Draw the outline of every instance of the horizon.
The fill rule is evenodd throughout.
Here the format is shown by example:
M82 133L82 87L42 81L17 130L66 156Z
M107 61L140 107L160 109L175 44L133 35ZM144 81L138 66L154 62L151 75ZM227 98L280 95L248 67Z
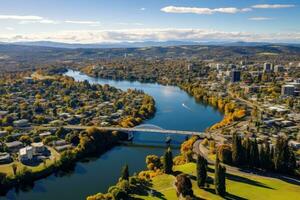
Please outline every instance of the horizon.
M49 1L37 2L33 0L24 1L20 0L13 0L2 3L0 11L0 42L26 42L47 41L74 44L116 43L157 42L173 41L196 42L255 42L278 43L300 43L300 26L295 19L300 17L299 1L293 0L260 0L237 2L233 0L217 0L207 1L199 0L195 1L189 0L183 2L178 0L142 2L137 0L127 1L118 0L110 1L92 1L88 2L80 0Z

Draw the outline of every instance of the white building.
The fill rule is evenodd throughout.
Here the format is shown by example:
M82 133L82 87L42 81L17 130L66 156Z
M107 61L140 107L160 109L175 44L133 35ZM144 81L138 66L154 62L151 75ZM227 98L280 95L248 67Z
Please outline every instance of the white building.
M34 147L29 146L25 147L19 150L19 157L20 161L24 161L31 160L33 157L33 148Z
M44 145L42 142L37 142L39 143L32 143L31 145L33 148L33 153L36 154L43 153L44 152L46 147Z

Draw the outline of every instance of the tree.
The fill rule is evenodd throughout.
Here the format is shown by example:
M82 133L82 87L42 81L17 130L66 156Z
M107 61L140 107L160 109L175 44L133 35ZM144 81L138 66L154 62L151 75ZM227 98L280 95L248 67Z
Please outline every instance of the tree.
M222 146L221 144L218 148L218 151L217 151L220 161L226 164L231 164L232 162L232 153L230 145L224 144Z
M59 138L60 138L64 139L66 135L68 132L67 130L62 127L61 127L56 131L55 135Z
M221 195L219 196L224 196L226 193L226 182L225 184L226 178L226 168L222 165L221 165L219 160L217 156L215 164L215 178L214 182L215 184L215 188L216 194Z
M293 173L295 168L296 168L296 161L294 153L288 144L288 139L283 137L278 137L277 141L276 142L274 154L274 166L276 171L284 173L288 173L292 174Z
M197 161L197 181L198 187L204 187L206 182L207 174L207 161L203 156L199 155L198 154Z
M129 180L129 169L127 163L123 168L121 174L121 179L124 180Z
M14 162L12 165L13 174L16 175L17 173L17 168L18 168L16 164Z
M168 148L163 157L163 164L164 172L167 174L171 174L173 170L172 171L173 165L173 159L172 152L170 148Z
M184 174L181 174L176 176L175 187L176 185L176 192L178 197L183 196L181 197L193 196L192 184L191 181L188 176Z
M27 145L31 144L32 140L31 142L31 137L27 135L24 135L20 137L19 140L21 142L26 144Z
M250 152L250 162L253 167L259 167L259 155L258 146L256 138L255 137L253 141L251 141Z
M148 155L146 158L146 163L147 167L149 170L153 170L160 169L162 165L161 162L160 158L158 156L154 155Z
M249 163L250 159L250 154L251 142L249 138L250 137L246 137L243 141L243 145L244 159L244 164L249 166L250 162Z
M232 137L232 161L235 165L240 166L243 162L242 163L243 155L243 148L241 143L241 139L239 135L236 133L234 133Z

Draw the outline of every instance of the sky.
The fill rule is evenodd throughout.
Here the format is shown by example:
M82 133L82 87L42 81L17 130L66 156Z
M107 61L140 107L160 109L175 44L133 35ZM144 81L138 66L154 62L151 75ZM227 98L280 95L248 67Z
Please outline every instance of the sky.
M28 41L51 41L73 43L108 43L154 41L168 41L172 40L205 42L218 41L277 42L300 43L300 0L294 0L0 0L0 41L5 42Z

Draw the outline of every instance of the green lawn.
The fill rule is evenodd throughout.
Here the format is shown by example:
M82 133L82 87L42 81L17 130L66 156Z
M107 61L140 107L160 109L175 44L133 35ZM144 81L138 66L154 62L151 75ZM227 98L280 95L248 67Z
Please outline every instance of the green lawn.
M299 199L300 195L300 186L294 185L277 179L260 177L255 175L247 175L241 174L237 173L227 175L226 183L228 195L227 194L226 199L237 199L241 200L246 199L265 200L269 199L276 200L288 199L290 200ZM152 185L150 188L154 191L155 195L154 197L144 196L138 195L134 195L135 198L146 199L177 199L176 194L174 187L174 183L175 177L171 175L162 175L155 177L152 181ZM214 194L214 187L212 183L209 189L204 190L198 188L195 179L195 173L196 167L194 163L191 163L175 167L175 171L179 171L191 175L192 179L193 186L193 190L195 195L199 199L224 199ZM209 171L209 176L212 181L214 174Z

